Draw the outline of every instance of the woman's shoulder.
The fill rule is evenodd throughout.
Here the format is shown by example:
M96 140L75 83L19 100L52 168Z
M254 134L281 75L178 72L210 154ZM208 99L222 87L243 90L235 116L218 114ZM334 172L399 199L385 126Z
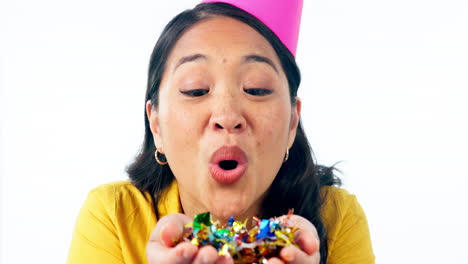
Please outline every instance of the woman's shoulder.
M109 199L124 198L129 196L134 197L146 196L147 194L141 191L133 184L127 180L123 180L121 181L117 181L99 185L90 191L90 194L93 195Z
M357 221L366 220L365 214L356 197L356 196L345 189L339 187L331 186L325 186L321 188L321 192L324 202L322 209L322 217L326 226L333 226L335 227L340 224L343 224L343 221Z
M129 181L116 181L98 186L90 191L88 199L98 201L113 211L113 214L119 217L123 217L134 214L139 210L141 213L154 215L153 197L146 191L142 191ZM161 217L167 214L181 211L177 184L173 181L165 190L157 203L159 216Z
M125 214L128 210L132 211L136 208L146 208L148 209L152 207L152 202L151 197L148 192L143 192L139 190L136 186L129 181L116 181L97 186L89 192L88 199L95 200L93 201L98 202L103 206L113 211L114 214Z
M121 263L125 262L138 263L142 263L145 261L144 250L147 240L156 223L152 202L148 193L142 192L129 181L119 181L101 185L95 188L90 191L77 219L69 257L69 263Z
M345 213L349 207L354 205L357 201L356 196L345 189L339 187L333 186L324 186L321 190L321 194L324 201L324 205L323 210L327 211L333 212L338 214Z
M99 222L107 226L107 229L118 235L121 240L133 243L139 246L143 245L150 233L156 222L151 195L147 192L142 192L134 185L129 181L118 181L100 185L90 191L85 206L93 216L99 218ZM125 248L132 248L133 246L129 244L127 245L120 245Z
M324 204L322 208L322 219L327 231L327 238L329 242L329 261L331 258L333 263L373 263L374 259L367 219L365 214L355 195L342 188L331 186L322 187L322 196L324 200Z
M119 181L116 181L99 185L91 190L90 193L96 193L102 195L111 195L127 193L135 193L139 192L139 189L129 181L127 180L123 180Z

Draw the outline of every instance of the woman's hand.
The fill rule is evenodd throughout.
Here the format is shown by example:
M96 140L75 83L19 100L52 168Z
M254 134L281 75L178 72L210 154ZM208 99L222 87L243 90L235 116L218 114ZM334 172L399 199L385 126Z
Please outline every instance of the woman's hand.
M281 250L279 258L272 258L268 260L268 264L278 264L291 263L298 264L302 263L315 264L320 264L319 240L320 241L318 236L317 231L313 224L306 219L300 216L296 215L292 215L290 219L291 225L300 228L295 234L295 239L300 248L295 247L291 246L286 247Z
M192 219L185 215L181 214L171 214L159 220L151 235L146 248L148 263L175 263L179 264L192 263L197 264L201 263L214 264L233 264L232 257L223 257L219 256L215 248L208 246L203 247L200 249L196 246L188 242L176 243L182 238L184 226L188 223L192 222ZM268 263L273 264L296 263L301 263L318 264L320 261L319 244L319 240L316 229L309 221L302 217L297 215L292 215L290 219L291 225L300 228L295 234L295 239L300 248L292 246L286 247L281 250L279 257L269 259Z
M232 264L233 262L232 258L219 256L215 248L210 246L206 246L198 249L198 247L188 242L177 243L182 237L185 224L192 222L192 219L185 215L179 213L167 215L159 220L151 234L146 249L146 255L149 264L174 264L184 264L188 263L199 264Z

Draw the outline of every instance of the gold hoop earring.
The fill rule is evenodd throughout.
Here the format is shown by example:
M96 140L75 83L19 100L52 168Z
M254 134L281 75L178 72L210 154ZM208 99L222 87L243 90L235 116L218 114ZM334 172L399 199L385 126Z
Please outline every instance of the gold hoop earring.
M159 149L156 149L155 156L155 158L158 164L162 165L166 165L168 163L167 160L164 162L161 161L158 157Z
M284 161L282 162L286 162L288 160L289 156L289 149L286 150L286 156L285 154Z

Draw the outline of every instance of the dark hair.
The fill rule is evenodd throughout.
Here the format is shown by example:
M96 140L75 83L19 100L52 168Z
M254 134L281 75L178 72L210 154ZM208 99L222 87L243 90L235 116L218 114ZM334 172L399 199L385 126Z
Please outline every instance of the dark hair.
M300 121L299 121L295 140L289 152L289 159L283 163L277 175L267 193L262 205L261 217L266 218L286 214L292 207L295 213L306 218L316 227L320 240L321 263L326 263L327 253L327 238L320 211L324 202L319 189L325 185L340 185L340 181L333 173L333 167L319 166L315 164L312 152ZM213 16L224 16L233 18L245 23L255 29L269 41L280 59L281 65L287 77L290 91L291 104L296 104L295 99L300 82L300 72L293 55L272 31L267 26L247 12L228 4L222 3L205 3L197 5L194 9L184 11L171 20L163 31L152 52L149 66L148 81L145 102L151 100L153 107L158 105L158 92L167 59L172 48L185 31L197 23ZM157 202L175 178L169 166L160 165L155 161L154 154L156 150L148 119L145 112L145 135L142 148L135 161L128 167L127 171L132 182L136 186L143 192L148 191L153 197L152 203L155 209L156 216L159 217L157 209Z

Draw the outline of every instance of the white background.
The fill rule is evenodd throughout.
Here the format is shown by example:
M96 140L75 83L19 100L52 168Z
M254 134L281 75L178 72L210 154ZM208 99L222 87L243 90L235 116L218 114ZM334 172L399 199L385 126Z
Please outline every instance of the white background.
M299 92L303 100L303 122L319 162L330 166L340 160L345 188L356 194L367 214L378 263L468 263L467 248L467 211L468 105L468 0L321 1L305 0L300 40L297 57L304 78ZM132 160L142 141L144 100L147 66L152 48L164 25L176 14L195 5L198 1L113 1L3 0L0 4L0 124L1 226L0 263L65 263L75 219L88 191L100 184L127 178L124 169Z

